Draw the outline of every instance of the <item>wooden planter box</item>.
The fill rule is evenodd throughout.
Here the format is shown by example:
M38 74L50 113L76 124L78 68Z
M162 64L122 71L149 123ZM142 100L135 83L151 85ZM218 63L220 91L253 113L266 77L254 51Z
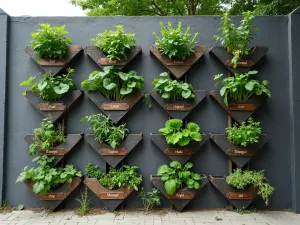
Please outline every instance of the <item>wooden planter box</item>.
M170 117L175 118L181 119L182 120L186 118L205 98L206 96L206 91L199 90L195 90L194 94L196 98L192 99L188 99L179 101L173 101L167 100L161 97L162 96L154 91L151 94L152 98L168 113Z
M160 191L162 195L170 201L178 211L182 211L187 204L195 197L198 192L200 192L203 187L208 183L208 179L205 175L201 174L200 188L198 189L194 189L184 188L179 190L175 193L172 195L168 195L165 190L164 185L164 181L161 180L161 175L150 175L150 180L153 185Z
M202 133L201 132L202 137L202 141L198 142L194 141L192 141L186 146L181 147L181 146L167 144L166 140L165 140L164 136L158 133L150 133L151 139L157 146L170 160L175 161L175 160L180 162L181 164L185 164L194 155L201 149L202 145L206 142L207 138L206 134Z
M253 201L256 198L258 190L252 186L248 187L243 190L239 190L232 187L226 182L226 178L222 176L214 176L210 175L209 178L210 182L228 199L230 203L236 207L238 209L246 209Z

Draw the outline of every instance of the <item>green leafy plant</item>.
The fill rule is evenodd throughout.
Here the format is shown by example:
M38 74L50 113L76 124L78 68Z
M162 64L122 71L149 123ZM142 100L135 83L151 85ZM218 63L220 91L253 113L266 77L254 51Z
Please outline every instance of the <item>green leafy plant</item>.
M88 193L87 187L86 186L84 192L81 192L81 199L76 198L76 202L77 200L80 204L80 208L79 206L77 213L80 215L84 215L88 213L90 208L91 202L91 198L89 198Z
M134 92L135 90L143 88L143 83L144 79L136 74L138 73L134 71L127 72L129 73L120 72L116 70L111 66L105 66L103 72L95 71L90 74L88 79L80 83L85 91L98 91L109 100L121 100L126 96Z
M236 122L232 127L226 128L226 131L228 135L228 140L232 143L236 145L240 145L245 147L249 145L249 144L253 144L258 142L259 136L257 135L261 134L260 122L256 122L250 117L247 122L247 126L245 121L239 126Z
M171 162L170 163L170 168L168 165L164 165L160 166L157 173L158 175L162 175L161 180L165 182L164 185L165 191L166 189L167 194L172 195L180 188L189 187L187 188L194 189L199 189L200 185L199 180L200 182L201 178L200 174L194 173L189 170L194 166L191 162L186 163L183 167L178 161L173 161Z
M88 163L88 165L84 171L84 173L87 177L94 178L98 179L99 180L104 177L104 176L103 172L98 169L98 165L95 165L91 163Z
M108 144L113 148L114 148L121 144L124 139L128 136L129 131L126 127L126 124L115 126L110 116L107 116L103 114L97 114L95 115L87 116L81 119L81 121L87 121L91 124L90 125L89 129L95 134L95 140L99 142L99 143L103 143L104 142Z
M55 157L50 157L46 155L41 155L32 160L38 162L39 166L35 168L28 169L28 165L24 168L17 179L16 183L19 182L23 182L27 179L30 179L36 183L33 186L33 192L37 194L40 193L45 194L51 190L58 187L59 184L63 184L67 182L71 184L73 177L82 177L81 172L74 168L73 165L66 165L65 167L55 168L52 167L52 163Z
M246 101L254 95L265 95L269 97L271 96L271 92L270 91L266 86L270 83L266 80L265 80L261 83L257 80L255 80L251 79L251 75L253 75L257 74L257 71L249 71L248 73L242 74L235 73L235 75L231 77L227 77L222 80L221 77L222 79L223 74L221 74L215 75L214 80L217 80L216 86L220 83L222 83L222 87L220 91L220 95L224 98L224 102L227 107L228 105L228 98L230 98L237 101Z
M121 25L117 25L115 31L109 30L105 30L104 33L99 33L96 38L91 39L91 42L102 51L106 54L107 54L107 58L120 60L126 56L126 50L130 49L130 47L136 43L136 39L134 38L135 34L125 33L125 31Z
M179 21L177 28L173 28L171 23L169 21L167 26L166 28L162 22L160 22L160 25L161 31L160 31L162 38L159 38L155 32L153 32L154 37L155 35L156 41L155 45L161 53L166 55L170 58L181 59L185 59L188 55L189 57L192 52L194 52L193 47L195 45L197 36L198 36L198 32L197 34L196 32L192 40L190 38L192 35L188 32L190 31L190 27L187 28L185 32L183 32L182 25Z
M67 74L63 74L58 76L53 77L48 73L43 74L43 75L38 82L35 81L35 77L31 77L27 80L21 82L20 86L26 86L33 92L43 99L50 102L59 100L60 99L67 93L75 88L75 84L72 78L70 77L75 74L75 70L70 68L67 70ZM24 92L23 95L26 96L26 92Z
M233 55L231 62L234 66L235 69L237 65L242 56L249 54L249 50L248 46L253 38L253 28L258 30L258 28L251 25L255 17L252 12L248 11L243 13L243 19L240 26L237 28L235 24L231 23L231 19L229 17L229 13L224 13L221 19L221 23L222 27L219 28L218 31L222 30L222 36L216 35L214 36L216 40L220 40L221 44L226 47L228 52Z
M164 99L178 100L194 98L194 90L191 84L181 81L173 80L169 78L167 73L165 72L160 74L161 78L157 78L153 80L152 85L154 86L154 90L160 94Z
M39 59L42 58L51 58L49 59L63 58L68 48L68 46L72 44L72 39L65 37L65 35L69 33L65 30L65 25L59 27L53 26L52 28L50 24L40 24L41 28L37 29L37 31L31 33L32 37L31 45L35 54L37 54Z
M247 187L253 184L255 188L258 188L258 195L260 195L263 199L264 200L266 205L270 204L269 203L269 198L272 193L273 193L274 189L269 183L265 177L264 175L264 171L248 171L250 170L242 171L241 169L237 169L232 173L226 177L226 182L231 186L234 188L242 190Z
M180 146L184 146L188 145L190 141L194 140L195 141L200 141L202 140L202 136L200 132L200 128L196 123L190 122L187 125L185 129L182 128L183 124L183 121L179 119L171 119L166 121L165 126L164 128L159 129L159 131L165 138L168 144L176 145L177 144Z
M153 188L151 192L148 192L146 193L143 187L142 187L139 193L139 197L142 199L145 210L147 211L151 210L156 207L160 205L161 204L161 200L160 193L156 188Z

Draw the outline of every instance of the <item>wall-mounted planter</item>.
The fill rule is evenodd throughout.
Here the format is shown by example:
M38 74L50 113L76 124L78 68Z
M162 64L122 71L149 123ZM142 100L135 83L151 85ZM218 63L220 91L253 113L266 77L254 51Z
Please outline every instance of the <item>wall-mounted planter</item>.
M36 94L30 91L26 91L26 97L35 108L45 117L49 116L49 114L51 115L53 123L54 122L56 122L63 117L66 112L70 109L70 107L76 103L82 95L82 91L78 90L73 90L68 93L61 99L55 102L51 103L47 103L46 101L42 99Z
M178 101L173 101L167 100L162 98L160 94L159 94L154 91L151 94L152 98L173 118L177 118L182 120L186 118L202 101L206 96L206 91L202 90L195 90L195 97L194 99L190 99Z
M90 58L98 65L99 65L103 70L105 66L116 66L114 67L120 70L124 69L125 67L139 55L142 53L142 48L139 46L131 46L131 48L127 50L125 58L120 60L111 60L108 58L106 56L98 47L94 46L87 46L85 49L85 51Z
M182 211L187 204L195 197L197 193L201 191L202 188L208 183L208 179L205 175L201 174L200 188L198 189L192 189L186 188L178 190L177 192L172 195L168 195L165 190L164 186L164 182L161 179L161 175L150 175L150 180L153 185L159 190L164 197L168 199L171 203L178 211Z
M226 182L226 178L222 176L214 176L210 175L209 178L210 182L228 199L230 203L236 207L238 209L245 209L253 202L257 195L258 190L252 186L247 187L243 190L239 190L232 187Z
M78 187L82 180L82 179L78 177L74 177L71 183L66 182L65 184L56 190L55 191L51 191L47 193L44 195L40 194L36 194L37 197L41 200L45 201L45 205L47 209L48 208L52 210L55 210L71 193ZM30 180L25 180L24 182L27 187L32 190L35 183L34 181Z
M227 107L225 104L223 98L220 94L220 91L211 91L210 96L237 122L241 124L241 123L245 121L254 114L254 113L265 101L268 97L263 95L257 96L253 96L246 102L241 102L229 101L229 103Z
M231 160L240 168L244 167L260 149L267 143L268 139L267 140L267 135L263 134L260 134L259 137L258 143L253 144L246 147L235 145L229 142L229 141L226 134L210 134L210 137L214 142Z
M83 134L68 134L65 142L55 147L48 149L43 150L38 152L40 155L43 154L50 156L55 156L55 160L53 161L53 165L55 165L59 164L62 159L71 151L82 138L83 136ZM24 140L29 144L33 143L34 141L34 135L30 134L26 135L25 134Z
M202 146L206 142L207 138L206 134L202 133L201 132L202 137L202 141L198 142L194 141L191 141L188 145L183 147L175 145L168 145L163 135L156 133L150 133L151 139L157 146L170 160L174 161L178 161L182 164L184 164L188 161L189 161L191 157L199 151Z
M31 47L29 46L25 47L25 52L34 60L36 64L40 66L44 71L49 73L53 76L54 76L59 73L64 69L68 67L73 60L83 51L82 47L78 45L70 45L63 59L43 59L37 60L37 55L35 55Z
M196 46L193 48L194 52L190 56L183 60L179 59L171 59L166 55L161 54L157 48L153 46L150 48L150 52L176 79L180 79L182 76L186 74L195 63L199 61L199 60L205 52L206 48L203 46Z
M95 178L86 178L84 181L85 185L104 203L106 207L113 211L134 191L134 189L132 188L123 187L116 190L109 190L102 186L99 181Z
M117 147L113 149L108 145L104 143L100 144L95 139L95 135L93 134L89 134L84 137L93 148L110 166L114 168L135 148L142 139L142 133L139 134L129 134L125 140Z
M226 48L219 46L215 46L217 47L212 47L209 51L210 54L214 56L232 73L236 73L243 74L251 70L252 67L268 52L268 48L264 46L256 46L252 48L249 52L249 55L246 56L242 58L239 62L237 66L237 68L233 68L233 66L231 63L232 55L227 52Z
M118 123L134 106L135 105L144 97L144 95L141 91L137 91L127 96L123 99L119 101L111 101L105 98L100 92L96 91L89 91L88 93L88 97L107 115L109 115L112 119L114 123Z

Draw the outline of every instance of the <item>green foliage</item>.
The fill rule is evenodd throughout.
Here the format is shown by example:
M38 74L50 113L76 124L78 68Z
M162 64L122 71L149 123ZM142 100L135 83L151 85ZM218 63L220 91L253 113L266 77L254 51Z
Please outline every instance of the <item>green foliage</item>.
M126 55L126 50L130 49L130 47L136 43L136 41L134 37L134 34L126 33L121 25L117 25L116 27L116 31L109 30L105 30L104 33L99 33L96 38L91 39L91 42L102 51L106 54L108 58L113 59L119 59L117 60L123 59Z
M90 208L91 202L91 198L89 198L88 193L87 187L85 187L85 191L83 192L81 192L81 199L76 198L76 202L77 200L80 204L80 207L78 209L78 214L80 215L84 215L88 213Z
M269 198L272 193L273 193L274 189L268 182L264 175L264 171L248 171L250 170L242 171L241 169L237 169L232 173L226 177L226 182L234 188L236 188L242 190L248 186L253 185L254 185L254 187L258 188L258 195L260 195L263 199L264 200L266 205L270 204L269 203Z
M249 12L243 12L244 19L241 21L241 25L237 28L235 24L231 23L231 19L229 17L229 13L224 13L221 22L222 27L219 28L218 31L222 30L222 36L215 35L215 40L220 40L221 44L227 48L227 51L233 55L233 57L231 61L235 69L242 56L248 55L249 51L248 45L253 38L253 28L257 28L252 26L253 19L255 17L252 12L248 11Z
M242 124L238 127L237 123L234 124L233 127L226 128L226 131L228 135L228 140L232 143L236 145L240 145L245 147L249 145L249 144L253 144L258 142L259 136L257 135L261 134L260 122L256 122L250 117L247 122L246 126L246 122L242 122Z
M161 53L167 55L169 58L184 59L188 56L193 52L194 52L193 47L195 45L197 36L198 36L198 33L195 34L192 40L190 40L190 38L191 34L189 33L190 29L190 27L189 26L183 34L182 25L179 21L177 28L175 30L172 26L171 22L168 22L168 26L166 27L164 26L162 22L160 22L161 32L160 30L162 38L159 38L155 32L153 32L154 37L155 35L156 41L155 45Z
M56 26L51 27L50 24L40 24L41 29L40 27L36 32L32 32L31 34L33 38L31 42L31 45L33 49L34 53L38 55L38 58L49 58L54 59L59 58L63 58L68 48L68 46L72 44L72 39L65 37L65 35L69 33L65 30L65 25L64 25L60 27L54 27Z
M98 91L109 100L121 100L126 96L134 92L135 90L143 88L143 81L144 81L143 77L137 75L137 72L133 71L127 72L129 73L120 72L116 70L111 66L105 66L103 72L94 71L90 74L89 79L85 80L81 83L82 86L85 91Z
M271 98L271 94L270 90L268 90L266 86L270 83L266 80L265 80L261 83L257 80L255 80L251 79L251 75L253 75L257 74L257 71L249 71L248 73L242 74L235 73L235 75L231 77L227 77L222 80L221 77L222 79L223 74L221 74L215 75L214 80L217 80L216 87L221 82L223 87L222 87L220 91L221 96L223 96L225 105L228 106L228 97L229 97L234 100L239 101L247 101L251 96L256 95L265 95Z
M165 126L164 128L159 129L159 131L165 138L168 144L172 144L173 145L177 144L180 146L184 146L188 145L190 141L194 140L195 141L201 141L202 137L200 132L200 128L196 123L190 122L188 123L186 128L182 130L183 121L179 119L171 119L166 121Z
M154 86L154 90L158 93L161 94L162 98L167 99L176 100L180 100L185 99L194 98L194 90L191 84L181 81L173 80L169 78L167 73L165 72L160 74L161 78L157 78L153 80L152 85Z
M65 167L55 168L52 167L52 163L55 157L50 157L46 155L41 155L32 160L38 162L39 166L35 168L28 169L28 165L24 168L17 179L16 183L19 182L23 182L27 179L32 179L35 183L33 186L33 192L37 194L40 193L45 194L50 191L57 187L59 184L63 184L67 182L70 183L72 182L72 178L76 176L81 178L81 172L77 170L71 165L66 165Z
M173 161L171 162L170 163L170 168L168 165L164 165L160 166L157 173L158 175L162 175L161 180L165 182L164 186L167 193L167 194L171 195L175 193L178 189L184 187L182 188L187 187L191 189L199 189L200 185L199 180L200 182L201 178L200 174L194 173L189 170L194 166L191 162L186 163L183 167L178 161Z
M161 204L161 200L160 193L156 188L153 188L151 192L146 193L143 187L142 187L139 193L139 197L142 199L145 210L148 211L160 205Z
M84 171L84 173L87 177L94 178L98 179L99 180L104 177L104 176L103 172L98 169L98 165L93 165L92 163L88 163L88 165Z
M90 125L89 129L95 134L95 140L99 142L99 143L103 143L104 142L108 144L113 148L114 148L121 144L123 140L127 137L129 132L125 124L119 126L115 126L110 116L107 116L103 114L97 114L95 115L87 116L82 119L81 121L87 121L91 124Z
M34 142L30 145L29 150L29 154L32 156L36 154L37 150L43 150L51 148L56 146L64 142L65 142L64 129L64 128L60 123L56 128L52 122L50 115L49 117L43 119L41 123L41 127L34 129L34 139L33 137Z
M290 13L295 9L300 6L300 0L294 0L290 1L286 0L287 1L281 0L261 0L256 6L254 12L257 15L286 15Z
M74 80L70 77L75 74L75 70L70 68L67 70L67 74L63 74L58 76L53 77L48 73L43 74L43 75L38 82L35 82L35 77L31 77L27 80L21 82L20 86L26 86L33 92L43 99L50 102L59 100L60 99L67 93L75 88ZM26 92L22 93L25 97L26 93Z

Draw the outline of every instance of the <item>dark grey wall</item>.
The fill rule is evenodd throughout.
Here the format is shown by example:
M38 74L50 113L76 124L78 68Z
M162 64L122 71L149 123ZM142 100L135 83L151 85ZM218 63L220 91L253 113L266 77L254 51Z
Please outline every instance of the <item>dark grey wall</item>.
M9 204L14 205L23 204L27 207L42 207L43 205L23 183L15 184L16 179L22 169L26 165L32 166L32 158L28 156L28 146L23 139L25 134L32 133L33 129L39 126L42 117L22 95L24 89L19 86L20 82L33 75L37 75L41 70L29 57L24 51L24 47L29 44L31 39L30 32L35 31L40 23L49 23L53 25L65 24L73 43L83 46L90 45L90 39L105 29L113 29L116 24L123 24L127 32L135 33L138 45L142 46L143 52L142 56L129 66L128 70L133 69L145 78L145 91L149 94L152 90L151 81L165 70L149 53L149 48L156 42L151 32L159 33L159 21L166 22L170 21L174 24L181 21L184 26L191 26L191 32L199 32L198 44L204 45L208 48L215 45L220 45L212 37L218 31L220 16L192 16L190 17L84 17L80 18L56 17L10 17L8 70L7 79L8 84L7 95L7 127L6 134L7 140L5 160L5 186L4 195ZM261 121L263 132L269 136L269 141L265 148L251 161L251 168L256 170L265 169L265 174L275 188L275 192L271 198L269 207L273 209L286 209L292 207L291 146L290 136L293 131L290 127L289 78L288 25L288 16L266 16L255 18L255 23L260 29L251 45L265 45L270 49L267 54L255 68L259 73L256 79L270 81L269 87L272 92L272 97L260 109L254 116L255 120ZM169 116L153 101L153 106L150 110L143 103L136 107L126 118L127 123L131 133L144 133L143 142L126 158L125 163L139 166L144 178L145 188L150 189L149 175L155 172L161 164L168 163L168 159L151 143L149 133L155 132L163 126ZM218 132L224 132L227 124L227 114L208 97L203 105L192 113L188 120L198 123L203 133ZM195 172L207 174L222 175L227 174L227 157L209 140L205 146L203 151L193 158ZM207 53L188 75L188 81L192 83L195 89L206 90L214 89L213 75L220 73L227 73L221 64ZM101 111L85 96L68 116L68 133L87 133L88 124L79 122L81 117ZM97 163L104 170L104 162L86 142L82 141L67 158L66 163L74 164L78 169L83 170L89 162ZM227 202L225 198L209 184L190 204L188 208L208 208L225 207ZM88 77L89 73L99 69L84 53L72 66L76 71L75 82L80 89L80 82ZM141 201L134 193L125 203L126 207L142 207ZM83 186L66 200L65 207L73 207L77 205L74 198L79 196L79 191ZM94 207L104 207L101 202L92 193ZM264 208L262 199L258 198L254 201L258 208ZM163 207L170 207L169 203L164 200ZM233 18L238 22L241 17Z

